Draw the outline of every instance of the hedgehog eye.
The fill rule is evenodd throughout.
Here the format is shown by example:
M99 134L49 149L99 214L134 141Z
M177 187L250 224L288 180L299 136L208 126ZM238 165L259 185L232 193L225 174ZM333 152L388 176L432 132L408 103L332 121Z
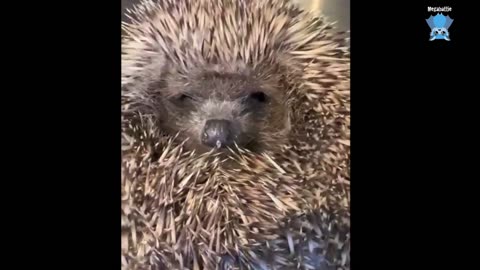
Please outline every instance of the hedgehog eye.
M182 95L178 95L171 98L171 101L179 106L181 106L189 104L189 102L194 100L194 97L191 96L187 94L180 94Z
M192 100L194 99L190 96L185 94L181 94L181 95L177 97L178 101L184 102L185 101Z
M261 103L266 103L268 100L268 98L266 94L262 92L253 92L255 93L251 93L248 97L249 100L252 100Z

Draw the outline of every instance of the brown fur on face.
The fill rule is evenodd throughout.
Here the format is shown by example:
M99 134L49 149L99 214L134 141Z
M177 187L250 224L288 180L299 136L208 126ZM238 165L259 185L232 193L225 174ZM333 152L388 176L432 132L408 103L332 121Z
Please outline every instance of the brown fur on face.
M241 64L225 66L216 64L192 70L190 74L182 74L170 70L161 77L144 77L141 84L143 88L136 91L144 91L140 97L148 103L148 113L156 116L159 127L166 134L172 136L177 135L179 139L186 140L186 145L189 149L201 152L209 151L213 148L203 144L201 138L207 120L221 119L230 121L235 139L230 148L235 148L235 144L239 147L258 152L266 150L272 150L283 143L287 138L289 127L288 108L286 102L287 98L284 90L286 86L282 84L282 78L273 74L265 76L265 67L261 74L250 70Z

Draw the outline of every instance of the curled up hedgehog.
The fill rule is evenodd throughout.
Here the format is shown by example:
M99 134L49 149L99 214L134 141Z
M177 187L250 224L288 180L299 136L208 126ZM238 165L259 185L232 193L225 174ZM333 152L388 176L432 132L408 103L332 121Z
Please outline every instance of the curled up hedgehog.
M346 35L335 31L325 19L301 10L294 5L280 0L255 1L251 0L144 0L129 12L130 20L123 26L122 62L122 269L350 269L349 173L350 131L350 62Z

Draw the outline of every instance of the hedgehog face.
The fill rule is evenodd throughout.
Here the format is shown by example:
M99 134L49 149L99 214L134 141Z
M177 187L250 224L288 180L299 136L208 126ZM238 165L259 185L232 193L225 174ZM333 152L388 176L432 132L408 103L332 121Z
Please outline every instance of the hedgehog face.
M177 134L182 138L187 139L187 146L201 152L216 149L222 151L228 148L236 149L236 146L254 151L268 150L279 144L285 139L289 129L287 108L284 95L273 84L259 80L252 76L239 73L227 73L212 71L194 74L186 77L171 75L164 81L163 90L157 91L161 93L162 114L161 129L172 135Z

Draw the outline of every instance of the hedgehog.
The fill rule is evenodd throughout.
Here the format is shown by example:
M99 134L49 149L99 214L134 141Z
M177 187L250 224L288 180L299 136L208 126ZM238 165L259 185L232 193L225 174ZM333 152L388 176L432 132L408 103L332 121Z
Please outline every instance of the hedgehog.
M349 52L346 35L335 30L325 18L311 14L286 1L274 0L255 1L245 0L169 0L159 1L145 0L130 10L129 22L123 24L122 62L122 269L225 269L235 265L252 269L292 269L300 266L306 269L349 269L349 161L350 137Z

